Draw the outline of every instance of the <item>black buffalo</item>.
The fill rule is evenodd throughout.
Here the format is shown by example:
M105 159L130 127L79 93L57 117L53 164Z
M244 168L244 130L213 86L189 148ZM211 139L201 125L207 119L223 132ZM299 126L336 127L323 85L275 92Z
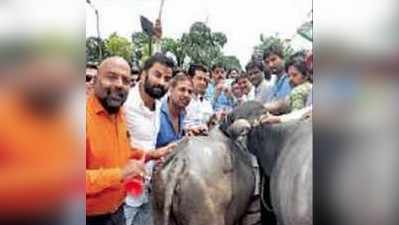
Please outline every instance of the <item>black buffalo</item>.
M239 136L245 136L244 132L240 134L236 133L236 137L232 139L229 130L215 128L206 136L183 139L178 145L174 153L169 156L162 165L158 166L154 172L153 181L153 197L154 225L232 225L237 224L246 212L255 188L255 175L251 165L251 156L244 146L235 141ZM254 119L265 113L265 109L261 105L251 104L235 112L234 117L230 114L226 119L230 124L239 118Z
M274 210L280 223L285 225L298 224L308 225L312 218L311 212L311 191L312 187L311 178L311 142L309 154L309 133L311 139L311 123L280 125L259 125L257 121L261 115L266 115L266 110L261 104L254 102L247 102L228 115L220 127L214 129L205 137L185 138L177 147L175 152L169 156L164 163L156 168L153 178L153 197L154 225L234 225L243 217L250 203L255 184L255 180L248 149L257 156L260 165L267 176L271 176L271 192Z
M263 187L266 191L263 199L268 199L268 195L271 195L272 204L268 207L268 200L262 202L265 206L275 214L278 224L289 225L309 225L313 224L312 205L312 192L313 188L312 177L313 172L312 159L313 148L312 131L312 123L311 119L301 120L293 122L271 125L261 124L256 120L245 120L245 116L239 114L238 121L234 111L230 117L234 118L229 120L222 126L230 130L231 136L236 137L246 133L247 140L244 141L250 152L254 154L257 158L264 175L267 182L263 182ZM249 116L255 112L248 112ZM251 104L259 104L257 103L248 103Z

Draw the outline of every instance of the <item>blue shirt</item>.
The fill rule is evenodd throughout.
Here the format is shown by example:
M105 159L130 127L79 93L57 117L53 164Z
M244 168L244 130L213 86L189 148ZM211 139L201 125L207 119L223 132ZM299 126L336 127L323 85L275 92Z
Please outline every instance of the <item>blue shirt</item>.
M214 111L217 112L221 110L230 111L233 109L234 105L234 101L232 97L229 97L224 94L224 92L222 92L215 100L216 88L214 82L213 82L208 85L205 96L206 99L211 102L212 106Z
M234 106L234 101L232 97L230 97L226 96L223 92L217 97L218 98L214 100L212 104L214 111L217 112L223 110L228 112L232 110Z
M213 101L213 97L215 93L215 86L214 81L213 81L209 83L205 94L204 96L206 100L207 99L210 103L211 102Z
M162 147L167 145L182 138L183 136L183 124L185 117L185 112L181 112L179 116L179 130L177 133L174 129L171 117L168 106L168 99L170 98L165 98L163 102L162 103L160 113L160 128L159 132L157 136L156 148Z
M289 95L292 89L291 84L290 86L289 78L287 74L283 74L276 82L272 89L272 92L269 98L268 102L282 99Z

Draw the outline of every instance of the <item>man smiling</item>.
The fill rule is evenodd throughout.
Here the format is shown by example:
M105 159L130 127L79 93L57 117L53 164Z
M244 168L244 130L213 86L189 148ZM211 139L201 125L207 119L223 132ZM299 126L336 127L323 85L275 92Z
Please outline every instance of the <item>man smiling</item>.
M183 124L185 117L186 112L186 108L189 104L191 100L193 91L193 86L192 82L190 78L184 74L178 74L172 79L170 83L170 87L169 96L163 102L161 108L161 118L160 131L158 134L156 147L161 147L165 146L170 143L178 140L183 137Z
M130 160L133 153L142 154L140 150L130 148L129 143L126 126L121 107L128 95L130 79L130 69L128 63L123 59L119 57L111 57L104 60L99 67L99 72L94 84L94 90L87 100L86 113L86 223L90 225L102 224L119 225L125 225L122 203L126 196L126 192L122 185L122 182L136 176L140 176L144 175L144 164L137 160Z

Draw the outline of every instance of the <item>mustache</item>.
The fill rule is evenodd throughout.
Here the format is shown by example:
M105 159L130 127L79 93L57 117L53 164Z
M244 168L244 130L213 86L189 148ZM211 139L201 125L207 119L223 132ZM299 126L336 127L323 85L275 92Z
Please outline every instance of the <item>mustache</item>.
M128 92L124 90L114 89L110 88L106 90L106 98L110 100L112 99L114 101L120 101L122 104L127 98Z
M127 92L123 90L121 90L109 88L109 89L106 90L107 97L108 96L115 96L123 98L124 97L127 95Z
M163 86L159 85L155 85L151 88L153 89L157 89L163 91L165 91L166 88Z

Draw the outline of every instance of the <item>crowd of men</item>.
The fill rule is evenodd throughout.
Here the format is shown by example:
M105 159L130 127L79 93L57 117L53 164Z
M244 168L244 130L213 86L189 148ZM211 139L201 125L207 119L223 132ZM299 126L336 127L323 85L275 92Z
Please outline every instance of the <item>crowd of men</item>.
M312 112L312 56L310 52L302 51L294 54L285 62L282 46L272 45L263 53L263 61L252 61L247 64L244 72L237 69L226 70L223 65L217 64L208 69L205 65L193 64L186 70L176 68L173 60L158 52L146 60L141 69L133 69L123 58L114 56L106 59L98 66L88 65L86 71L87 106L86 112L86 224L151 225L152 221L150 184L152 170L157 163L174 150L177 142L185 136L205 135L231 111L246 101L254 100L263 103L270 113L263 118L262 123L279 123L307 116ZM142 177L145 189L141 195L135 196L127 193L123 183L136 177Z

